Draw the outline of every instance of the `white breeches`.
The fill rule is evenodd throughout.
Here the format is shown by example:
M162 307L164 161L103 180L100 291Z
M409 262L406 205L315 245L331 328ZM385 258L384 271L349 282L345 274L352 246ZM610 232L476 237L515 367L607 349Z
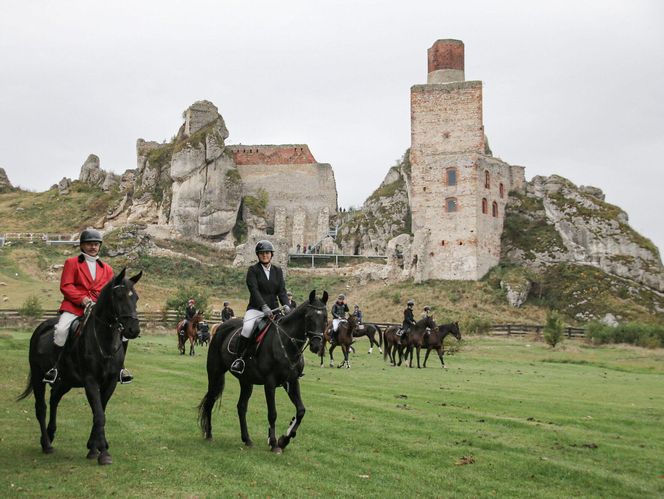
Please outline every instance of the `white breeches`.
M262 311L254 309L249 309L244 313L243 326L241 335L246 338L250 336L255 324L256 320L264 316L265 315Z
M344 322L347 320L345 319L336 318L332 320L333 326L333 331L336 332L340 323L343 321Z
M54 344L61 347L65 345L68 335L69 329L72 323L78 316L69 312L65 311L60 314L58 323L55 325L54 334Z

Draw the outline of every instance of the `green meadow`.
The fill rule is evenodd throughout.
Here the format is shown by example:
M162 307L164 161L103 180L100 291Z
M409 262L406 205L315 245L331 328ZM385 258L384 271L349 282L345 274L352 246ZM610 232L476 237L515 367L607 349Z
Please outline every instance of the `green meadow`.
M82 389L72 390L61 402L54 454L42 455L32 399L14 402L26 384L29 331L0 331L0 492L1 496L128 497L538 497L664 497L664 351L622 346L594 347L570 340L554 350L535 340L469 336L460 343L451 342L446 371L433 356L425 369L391 368L376 351L368 356L366 340L360 340L349 369L320 368L318 358L307 351L302 391L307 413L296 437L281 456L272 454L267 446L266 406L261 386L254 390L247 421L256 447L246 450L240 440L236 409L238 382L229 375L220 409L213 412L213 441L204 441L198 428L196 407L206 390L205 348L199 348L196 357L178 356L175 337L146 333L130 345L127 363L137 381L117 389L107 408L107 436L115 464L103 467L85 459L91 414ZM279 417L277 423L278 435L284 432L295 411L282 389L277 394Z

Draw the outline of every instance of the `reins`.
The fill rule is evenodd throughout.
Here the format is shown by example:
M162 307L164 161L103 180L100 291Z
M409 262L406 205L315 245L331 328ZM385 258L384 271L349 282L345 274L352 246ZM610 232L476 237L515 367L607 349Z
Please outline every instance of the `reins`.
M120 319L127 318L136 319L135 314L119 314L116 309L115 303L111 294L111 305L113 309L113 321L110 323L98 317L95 313L95 304L90 305L89 307L90 312L86 314L83 324L81 326L82 331L91 315L93 319L92 326L93 333L100 355L105 359L109 359L114 357L122 346L122 341L120 341L118 347L110 354L105 354L99 340L96 327L96 321L100 322L112 330L113 333L118 332L121 338L124 327ZM122 287L126 288L127 287L123 284L111 287L114 289Z

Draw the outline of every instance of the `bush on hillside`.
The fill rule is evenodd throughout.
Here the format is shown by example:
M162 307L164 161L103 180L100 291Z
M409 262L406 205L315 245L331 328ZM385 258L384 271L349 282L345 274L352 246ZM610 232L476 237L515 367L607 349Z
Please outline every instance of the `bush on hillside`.
M563 332L564 326L562 318L558 312L554 311L550 311L547 315L546 322L544 329L543 336L546 343L553 347L560 343L563 337Z
M616 326L612 326L596 322L590 322L587 328L587 335L593 344L623 343L650 348L659 348L664 346L664 325L644 324L633 322L623 324Z
M20 315L26 318L36 319L41 318L43 314L43 310L40 299L34 295L30 295L23 303L19 309Z
M461 324L461 328L464 334L484 334L488 333L491 327L491 321L483 317L472 317L465 321Z
M184 318L187 305L189 299L194 299L196 308L198 310L206 316L210 316L211 312L208 308L208 296L206 292L198 289L185 289L183 288L178 290L177 294L167 299L166 306L166 310L173 310L177 311L179 317Z

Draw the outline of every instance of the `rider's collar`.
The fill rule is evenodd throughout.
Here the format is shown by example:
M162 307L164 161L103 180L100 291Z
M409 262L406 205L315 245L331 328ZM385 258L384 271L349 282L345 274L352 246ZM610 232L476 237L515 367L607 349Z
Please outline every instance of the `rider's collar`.
M94 257L83 252L82 251L78 257L78 261L81 263L86 260L91 262L96 261L100 264L103 263L99 260L99 256Z

